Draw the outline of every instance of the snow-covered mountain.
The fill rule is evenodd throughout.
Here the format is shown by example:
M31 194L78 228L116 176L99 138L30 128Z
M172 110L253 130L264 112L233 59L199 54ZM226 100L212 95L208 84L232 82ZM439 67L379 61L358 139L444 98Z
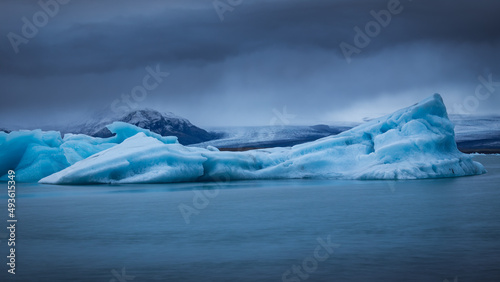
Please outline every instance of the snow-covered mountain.
M113 135L105 126L116 121L121 121L146 129L164 136L177 136L180 143L186 145L208 141L216 138L220 135L211 133L194 125L188 120L169 112L164 113L151 109L142 109L132 111L118 117L112 116L99 115L93 119L89 120L82 124L66 128L63 132L70 133L78 133L96 137L109 137Z

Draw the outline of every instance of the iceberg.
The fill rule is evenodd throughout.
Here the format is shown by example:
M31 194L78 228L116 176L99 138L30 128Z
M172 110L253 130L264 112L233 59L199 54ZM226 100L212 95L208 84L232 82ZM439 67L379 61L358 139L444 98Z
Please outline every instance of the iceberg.
M35 182L44 177L64 169L103 150L108 149L139 133L149 136L165 144L170 144L177 143L177 138L173 136L165 137L141 128L122 122L115 122L107 126L110 131L116 135L109 138L96 138L82 134L66 134L63 139L60 133L55 131L28 130L14 131L10 133L0 132L0 172L6 172L13 168L16 172L16 180L20 182ZM0 177L0 181L8 181L7 174Z
M165 137L121 123L113 125L109 128L121 133L110 139L97 144L91 144L91 139L81 139L88 147L71 144L73 152L58 158L60 151L48 163L54 163L52 171L64 166L64 161L76 161L65 168L41 179L39 183L56 184L125 183L163 183L187 181L210 181L255 179L314 178L347 179L415 179L453 177L481 174L487 172L480 163L473 161L471 156L461 153L457 148L454 136L454 127L448 118L445 106L440 95L436 94L416 104L369 122L342 133L292 147L255 150L243 152L221 152L213 147L207 148L185 147L169 137ZM30 160L26 162L37 168L43 165L47 154L37 161ZM82 158L93 150L101 149L111 143L115 144L88 157ZM61 148L70 138L55 143L54 148Z
M148 137L145 133L141 132L127 139L120 144L108 149L95 154L59 172L42 179L40 183L51 183L58 184L62 183L75 184L98 183L113 183L172 182L189 181L203 174L203 163L206 159L199 154L188 150L184 146L177 143L166 144L153 137Z
M60 134L54 131L44 132L40 130L35 130L31 131L14 131L8 134L0 131L0 171L4 173L11 169L15 169L17 180L26 182L37 181L42 177L64 169L70 165L64 156L64 152L60 145L64 144ZM7 181L7 173L0 178L0 180Z

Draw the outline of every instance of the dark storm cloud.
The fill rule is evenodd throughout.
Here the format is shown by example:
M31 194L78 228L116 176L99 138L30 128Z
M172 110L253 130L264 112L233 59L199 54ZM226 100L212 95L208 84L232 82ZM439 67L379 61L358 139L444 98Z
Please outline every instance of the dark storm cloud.
M20 54L15 56L8 40L4 40L1 49L3 61L2 73L26 75L42 75L95 72L106 72L123 68L133 68L157 62L168 64L197 63L202 64L220 61L239 54L267 48L297 46L328 49L340 57L339 43L344 41L352 44L353 26L362 26L371 20L370 10L386 9L387 1L245 1L232 12L225 12L225 21L221 23L210 1L196 2L198 9L189 8L189 2L184 6L169 8L169 2L154 2L160 12L150 15L118 15L113 12L114 5L122 5L116 1L102 4L102 9L111 11L109 17L97 22L92 21L92 11L86 8L87 1L73 2L61 7L60 13L82 11L89 13L78 21L73 21L69 18L51 23L26 45L20 45ZM375 40L367 51L372 52L406 42L418 40L433 40L462 42L491 43L500 38L500 18L497 13L500 9L500 2L484 1L401 1L405 10L399 15L395 15L390 30L382 33L380 40ZM17 13L15 17L3 15L11 24L16 21L22 24ZM20 5L17 1L4 4L3 13L7 13L11 5ZM133 7L139 9L149 3L135 3ZM12 31L2 28L2 35Z
M489 72L500 75L498 50L500 39L499 1L401 1L402 13L392 16L391 23L380 32L360 54L353 54L353 63L347 64L339 47L340 42L353 43L355 25L363 28L373 18L369 11L387 9L388 1L359 0L355 1L299 1L295 0L265 1L244 0L232 10L224 13L224 21L220 21L212 1L72 1L60 7L59 13L26 44L19 45L19 54L15 53L7 37L10 31L22 36L22 16L30 19L40 8L35 1L18 1L8 0L1 3L0 33L4 38L0 44L0 88L6 102L0 106L5 113L9 112L7 104L26 109L46 105L48 109L66 108L76 103L93 107L95 99L106 105L140 81L146 66L160 65L173 74L145 103L158 106L196 120L203 120L202 116L215 116L209 109L216 109L219 116L207 120L219 124L239 114L238 122L249 123L250 118L259 123L266 123L272 108L288 105L300 115L312 117L305 122L319 121L328 111L353 106L361 100L393 95L395 100L407 101L417 90L430 91L462 89L462 93L454 94L449 100L462 101L466 91L473 91L478 75L488 66ZM261 119L254 117L255 113L260 113ZM194 102L203 106L193 107Z

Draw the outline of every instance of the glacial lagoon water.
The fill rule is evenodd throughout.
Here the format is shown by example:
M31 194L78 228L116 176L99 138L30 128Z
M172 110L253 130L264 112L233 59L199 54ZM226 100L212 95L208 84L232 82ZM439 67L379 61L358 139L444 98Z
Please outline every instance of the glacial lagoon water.
M485 175L457 178L404 181L285 180L269 181L239 181L223 183L182 183L178 184L63 186L17 183L16 275L7 274L7 228L0 228L1 281L303 281L500 281L500 156L476 156L475 159L483 163L488 171ZM3 225L7 226L7 184L1 183L4 187L1 197Z

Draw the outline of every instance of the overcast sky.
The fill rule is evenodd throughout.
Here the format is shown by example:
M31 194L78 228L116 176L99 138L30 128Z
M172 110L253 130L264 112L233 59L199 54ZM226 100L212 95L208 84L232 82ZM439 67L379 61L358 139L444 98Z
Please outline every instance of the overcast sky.
M487 0L471 1L443 1L403 0L398 4L396 0L333 0L329 1L307 0L207 0L199 1L179 0L163 1L101 0L69 1L41 0L50 4L44 9L36 1L2 0L0 4L0 126L15 124L29 127L36 124L69 122L93 117L95 111L120 111L133 108L149 108L173 112L201 126L228 125L263 125L283 123L282 114L290 114L285 121L294 124L333 123L340 120L357 121L382 115L412 104L437 92L442 95L451 113L499 114L500 98L500 2ZM483 87L480 76L494 83ZM374 13L378 13L380 23L376 23ZM362 36L357 35L356 26L363 32ZM156 78L148 74L160 71Z

